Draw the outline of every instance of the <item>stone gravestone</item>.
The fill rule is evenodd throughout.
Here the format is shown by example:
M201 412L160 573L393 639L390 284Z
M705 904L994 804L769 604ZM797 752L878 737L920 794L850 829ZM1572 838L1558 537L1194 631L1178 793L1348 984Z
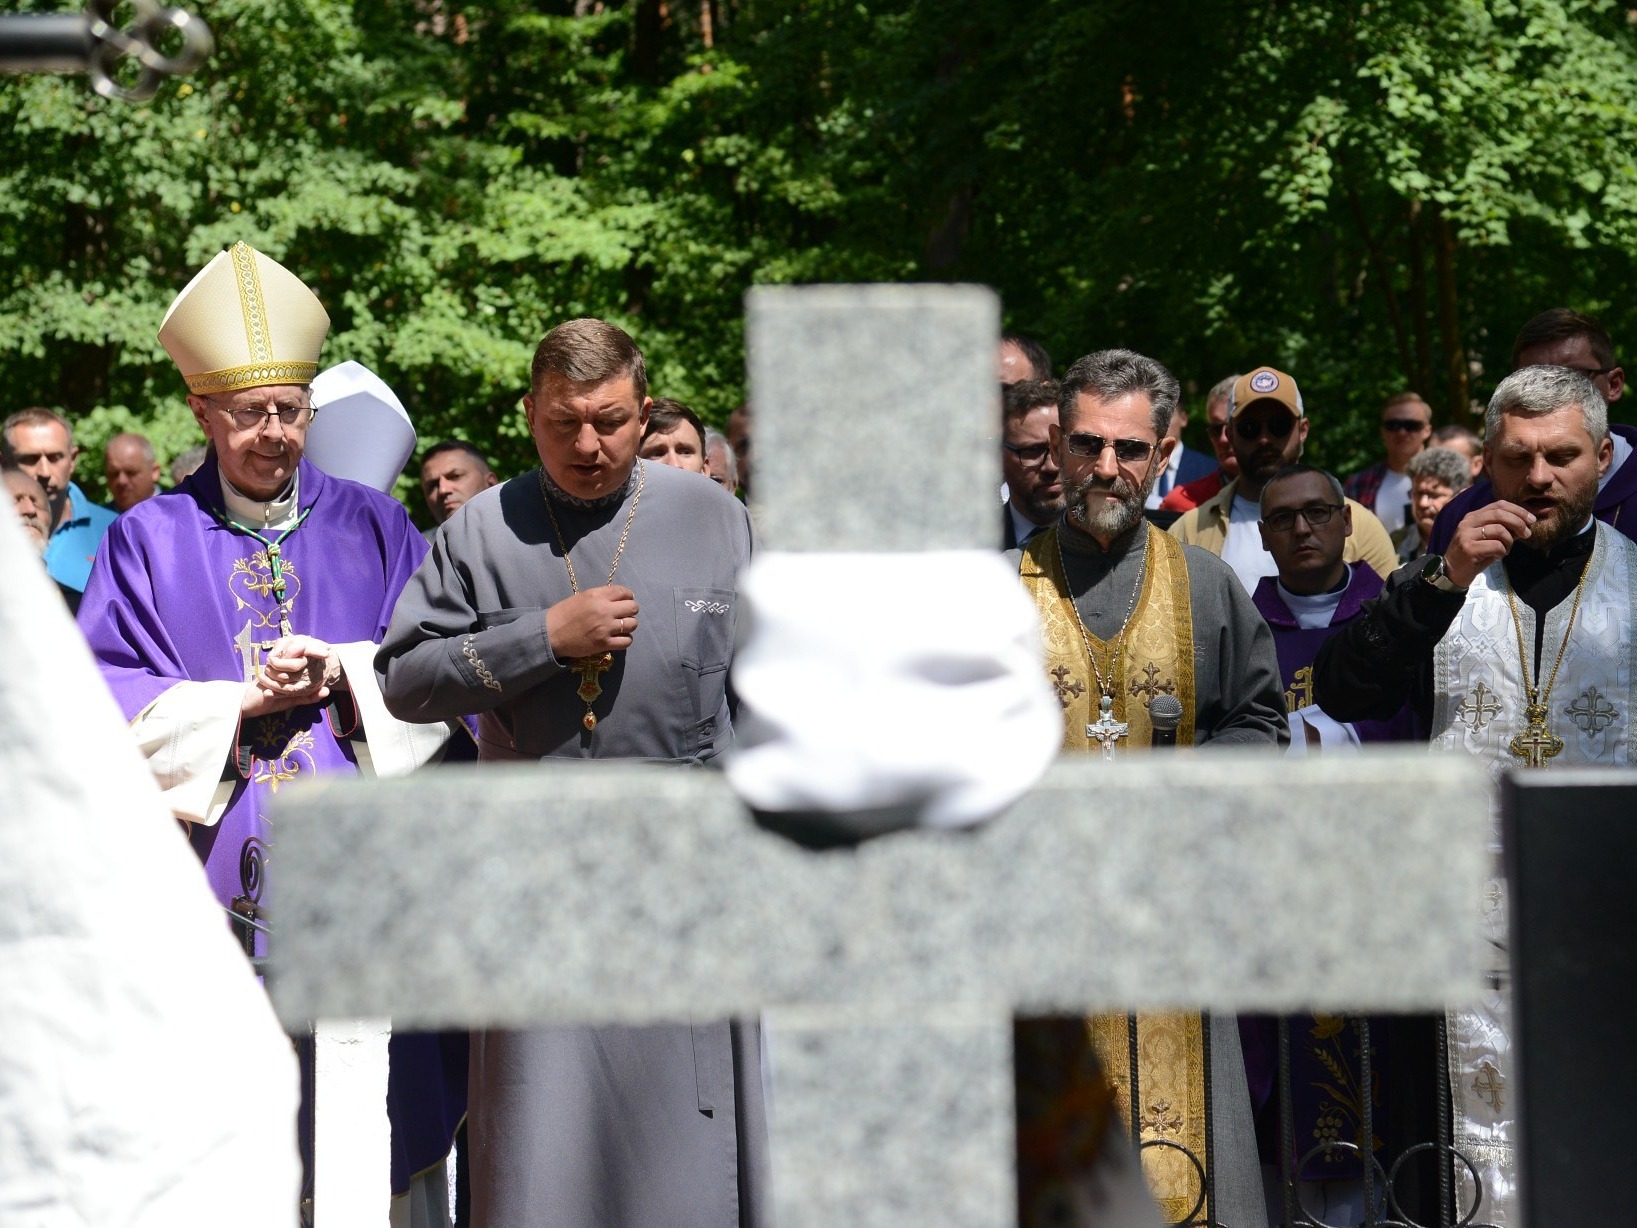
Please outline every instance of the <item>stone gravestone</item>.
M1114 765L1065 758L1012 810L974 833L902 833L847 852L810 853L755 827L719 774L612 765L447 769L398 782L319 781L280 807L273 998L285 1020L385 1014L404 1027L523 1026L555 1022L643 1022L766 1012L772 1021L774 1202L780 1228L922 1224L995 1228L1015 1222L1011 1016L1202 1005L1217 1010L1423 1010L1468 997L1479 981L1473 906L1483 879L1488 785L1475 765L1408 754L1304 760L1186 754ZM789 550L988 548L996 535L996 299L964 286L755 290L748 305L753 400L758 409L758 509L767 548Z

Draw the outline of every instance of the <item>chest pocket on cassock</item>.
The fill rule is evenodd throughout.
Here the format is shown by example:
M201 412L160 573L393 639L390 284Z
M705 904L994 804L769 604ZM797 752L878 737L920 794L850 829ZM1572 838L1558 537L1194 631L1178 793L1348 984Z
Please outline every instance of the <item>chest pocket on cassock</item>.
M708 749L719 733L718 722L725 698L726 674L734 643L736 619L736 593L728 589L675 587L673 591L678 655L693 704L696 740L693 750L699 752Z

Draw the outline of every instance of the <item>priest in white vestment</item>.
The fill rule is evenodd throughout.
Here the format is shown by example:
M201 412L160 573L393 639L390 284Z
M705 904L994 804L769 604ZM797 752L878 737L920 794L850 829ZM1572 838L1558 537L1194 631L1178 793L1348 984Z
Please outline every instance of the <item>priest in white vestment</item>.
M1637 642L1633 636L1633 609L1637 602L1637 544L1591 517L1599 481L1613 459L1605 402L1589 378L1570 368L1538 366L1518 370L1499 385L1487 409L1485 457L1497 500L1463 517L1444 555L1429 555L1395 572L1379 600L1324 648L1315 665L1315 697L1338 719L1383 718L1408 699L1439 751L1464 751L1485 761L1494 773L1575 765L1628 763L1631 706L1637 686ZM1496 831L1494 876L1479 908L1486 948L1494 953L1494 987L1476 1007L1450 1012L1454 1144L1474 1162L1484 1182L1484 1202L1476 1221L1512 1228L1519 1223L1516 1196L1516 1106L1509 1020L1506 899Z

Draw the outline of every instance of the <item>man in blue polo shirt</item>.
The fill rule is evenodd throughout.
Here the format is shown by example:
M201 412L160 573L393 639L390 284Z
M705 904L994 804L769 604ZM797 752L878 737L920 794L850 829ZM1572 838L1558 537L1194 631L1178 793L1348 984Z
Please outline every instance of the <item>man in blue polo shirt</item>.
M73 443L72 429L64 417L46 408L29 408L9 416L0 430L0 451L6 462L32 475L45 488L49 502L51 530L45 556L48 573L61 584L80 593L85 589L97 548L117 513L92 502L71 479L79 449Z

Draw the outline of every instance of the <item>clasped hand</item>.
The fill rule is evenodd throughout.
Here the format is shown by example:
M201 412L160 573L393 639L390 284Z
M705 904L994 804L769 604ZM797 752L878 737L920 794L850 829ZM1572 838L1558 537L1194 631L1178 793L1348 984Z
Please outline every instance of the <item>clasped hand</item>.
M270 649L254 680L247 685L241 708L242 715L255 716L284 710L307 703L324 702L343 682L343 670L340 658L332 646L314 637L303 635L281 637Z

